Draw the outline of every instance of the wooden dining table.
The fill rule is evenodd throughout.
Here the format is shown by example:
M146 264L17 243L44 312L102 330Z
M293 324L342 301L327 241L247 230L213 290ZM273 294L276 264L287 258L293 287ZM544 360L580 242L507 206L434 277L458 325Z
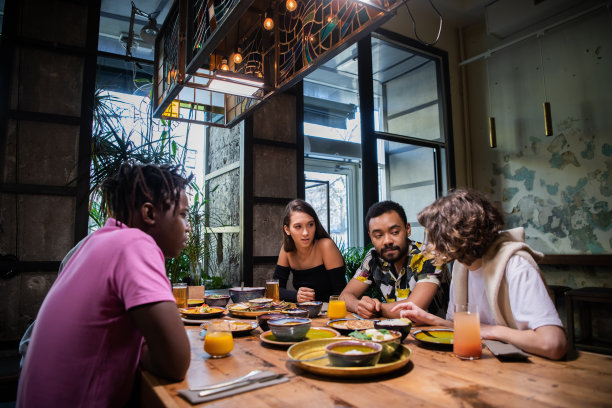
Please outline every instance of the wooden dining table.
M204 351L200 325L186 325L191 347L191 363L185 379L180 382L170 382L162 380L143 370L141 378L141 399L144 407L189 407L194 406L178 394L179 390L221 382L243 375L254 369L269 370L289 377L287 382L204 403L196 406L253 408L262 407L368 407L410 407L414 406L443 407L486 407L509 406L537 407L541 406L562 407L612 407L612 356L576 351L564 361L553 361L532 355L526 361L501 362L485 347L479 360L461 360L453 355L452 350L426 347L409 335L403 342L412 352L408 364L394 372L367 378L343 378L322 376L305 371L288 361L287 348L271 346L260 341L261 328L257 328L248 335L234 338L234 349L227 358L213 359ZM319 316L311 321L314 327L325 326L329 319Z

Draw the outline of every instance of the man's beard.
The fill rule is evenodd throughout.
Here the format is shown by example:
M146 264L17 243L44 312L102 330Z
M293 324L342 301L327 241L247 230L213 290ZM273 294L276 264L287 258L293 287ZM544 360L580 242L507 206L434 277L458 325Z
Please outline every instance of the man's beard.
M387 262L390 263L394 263L400 259L407 254L407 246L403 247L403 248L399 246L386 246L388 247L383 247L380 252L381 257ZM389 255L386 251L391 249L398 251L396 256Z

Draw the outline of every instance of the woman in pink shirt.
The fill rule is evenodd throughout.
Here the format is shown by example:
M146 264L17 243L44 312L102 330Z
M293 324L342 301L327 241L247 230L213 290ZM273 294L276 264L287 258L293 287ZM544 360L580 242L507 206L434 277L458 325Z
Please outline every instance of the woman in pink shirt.
M129 403L138 365L159 376L174 381L184 378L190 359L190 345L180 318L165 271L164 257L176 257L185 246L190 228L187 221L188 203L185 188L190 179L182 176L176 167L125 163L116 175L103 183L103 208L111 215L104 226L85 239L78 247L52 286L39 311L20 377L17 400L17 407L120 407Z

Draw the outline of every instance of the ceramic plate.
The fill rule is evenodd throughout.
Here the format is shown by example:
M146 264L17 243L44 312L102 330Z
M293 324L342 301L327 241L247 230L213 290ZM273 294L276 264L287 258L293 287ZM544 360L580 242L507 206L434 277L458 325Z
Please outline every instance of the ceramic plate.
M326 376L339 377L362 377L379 375L394 371L408 364L412 353L410 348L405 345L400 345L392 359L384 363L379 363L373 366L355 367L338 367L332 365L327 357L312 361L303 361L294 363L303 369L310 372ZM304 341L291 346L287 351L289 358L302 360L315 358L325 356L325 346L340 339L321 339Z
M191 307L189 308L178 309L183 317L183 318L191 320L215 318L221 316L225 311L225 309L220 307L210 307L209 309L210 311L206 313L200 313L200 307Z
M412 337L421 342L425 344L439 346L448 347L452 347L453 341L453 329L423 329L421 330L417 330L411 333Z
M255 321L248 321L230 320L226 320L230 323L231 331L234 336L247 334L254 329L258 327L258 323ZM200 325L202 329L206 330L210 322L206 322Z
M232 316L236 317L247 318L253 318L263 314L281 310L292 307L295 307L295 304L286 302L281 302L279 305L268 308L253 310L250 309L247 304L243 303L232 304L228 306L228 310Z
M368 320L366 319L336 319L334 320L330 320L327 324L327 326L332 328L338 331L343 335L347 335L351 332L355 330L364 330L362 329L357 329L347 328L346 326L348 322L354 321L356 322L362 320ZM374 328L374 324L372 320L372 324L371 328Z
M306 336L305 340L301 340L301 342L308 340L319 339L325 339L332 338L340 336L339 332L333 329L325 327L311 327ZM288 346L293 345L299 343L298 341L281 341L277 340L271 330L269 330L260 334L260 338L262 342L269 344L281 346Z

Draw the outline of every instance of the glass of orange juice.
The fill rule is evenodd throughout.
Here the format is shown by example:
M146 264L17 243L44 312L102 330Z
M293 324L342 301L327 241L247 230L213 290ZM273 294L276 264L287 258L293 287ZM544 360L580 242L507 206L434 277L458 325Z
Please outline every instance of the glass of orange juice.
M480 322L477 304L455 304L454 321L453 352L459 358L472 360L481 358L482 349L480 333Z
M227 356L232 350L234 346L233 339L229 323L230 322L223 320L212 321L208 326L204 342L204 350L213 358L222 358Z
M345 301L340 299L339 296L333 295L335 296L330 296L328 305L327 314L329 319L340 319L345 317L347 313Z

